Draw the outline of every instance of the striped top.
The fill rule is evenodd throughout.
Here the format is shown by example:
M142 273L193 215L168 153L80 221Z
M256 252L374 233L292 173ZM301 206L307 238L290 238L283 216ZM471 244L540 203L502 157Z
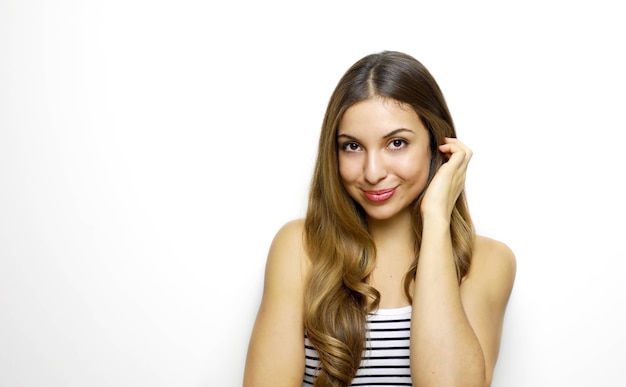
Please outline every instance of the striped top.
M366 342L361 363L351 386L371 387L388 386L412 386L411 382L409 352L411 311L411 305L402 308L388 309L380 309L369 315L367 325ZM311 387L315 379L316 371L319 364L319 355L305 336L305 361L306 367L303 382L303 387Z

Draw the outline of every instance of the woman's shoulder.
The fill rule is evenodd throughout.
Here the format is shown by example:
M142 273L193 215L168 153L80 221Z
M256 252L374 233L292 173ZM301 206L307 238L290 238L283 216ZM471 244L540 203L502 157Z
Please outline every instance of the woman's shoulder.
M276 233L272 241L268 257L268 265L279 266L294 273L294 271L300 271L303 275L307 265L308 260L305 247L304 232L304 219L294 219L283 224Z
M469 272L466 278L474 278L481 282L488 283L494 285L499 284L505 288L512 287L516 274L517 263L515 255L511 248L504 242L481 235L477 235L474 242L472 256L472 260Z
M272 245L278 245L281 247L287 247L293 249L304 249L304 219L299 218L288 221L281 226L276 233L272 242Z
M502 261L509 264L515 263L515 255L511 248L503 242L483 235L476 235L473 248L473 256L474 258L490 260L492 259Z

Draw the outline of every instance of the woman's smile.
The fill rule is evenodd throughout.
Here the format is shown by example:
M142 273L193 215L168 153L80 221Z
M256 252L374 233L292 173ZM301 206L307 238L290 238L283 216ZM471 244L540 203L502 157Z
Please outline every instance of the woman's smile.
M390 189L386 189L371 191L364 191L365 196L371 201L377 203L383 202L391 198L395 192L397 188L392 188Z

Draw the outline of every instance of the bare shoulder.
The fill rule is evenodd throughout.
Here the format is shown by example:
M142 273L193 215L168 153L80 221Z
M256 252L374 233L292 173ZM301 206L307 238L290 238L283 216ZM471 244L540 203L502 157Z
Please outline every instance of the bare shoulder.
M283 225L277 232L272 240L267 259L263 295L250 340L244 375L244 386L293 386L301 384L305 368L303 308L305 254L304 245L304 224L302 220L294 220Z
M290 277L296 273L304 274L308 260L305 250L304 233L304 219L296 219L286 223L278 230L271 243L267 264L269 269L274 268L283 268L279 271L287 270L291 273L283 273Z
M502 242L485 236L477 235L475 241L473 250L472 261L469 272L465 279L466 280L484 285L502 297L508 298L515 280L517 263L514 253L509 246Z
M284 224L277 232L272 242L271 249L283 251L293 254L301 258L301 256L304 252L304 219L295 219Z
M279 229L276 235L275 240L279 240L285 242L297 242L303 240L304 230L304 218L299 218L287 222Z
M479 260L493 260L497 261L489 263L500 263L506 265L515 265L516 261L514 253L509 247L509 246L502 242L482 235L477 235L475 239L473 251L473 257Z

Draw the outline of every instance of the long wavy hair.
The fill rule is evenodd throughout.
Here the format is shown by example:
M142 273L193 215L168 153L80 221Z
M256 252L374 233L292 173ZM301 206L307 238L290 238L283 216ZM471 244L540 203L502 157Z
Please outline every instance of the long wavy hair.
M420 209L423 193L438 169L446 160L437 147L444 142L444 137L456 137L454 124L440 88L429 72L418 60L404 53L393 51L384 51L366 56L351 66L340 80L330 98L322 125L317 158L312 179L305 222L305 241L311 265L304 301L304 323L307 337L319 354L321 364L314 386L349 386L359 368L364 348L367 315L379 307L380 293L366 282L375 267L376 249L370 234L364 210L350 196L342 184L338 170L338 153L337 134L339 122L347 109L358 102L375 96L397 101L413 108L429 132L431 153L430 171L426 187L412 204L415 259L403 280L405 297L412 303L409 287L415 276L420 249L423 226ZM461 192L451 216L451 236L459 284L469 268L474 237L474 229L467 205L465 193Z

